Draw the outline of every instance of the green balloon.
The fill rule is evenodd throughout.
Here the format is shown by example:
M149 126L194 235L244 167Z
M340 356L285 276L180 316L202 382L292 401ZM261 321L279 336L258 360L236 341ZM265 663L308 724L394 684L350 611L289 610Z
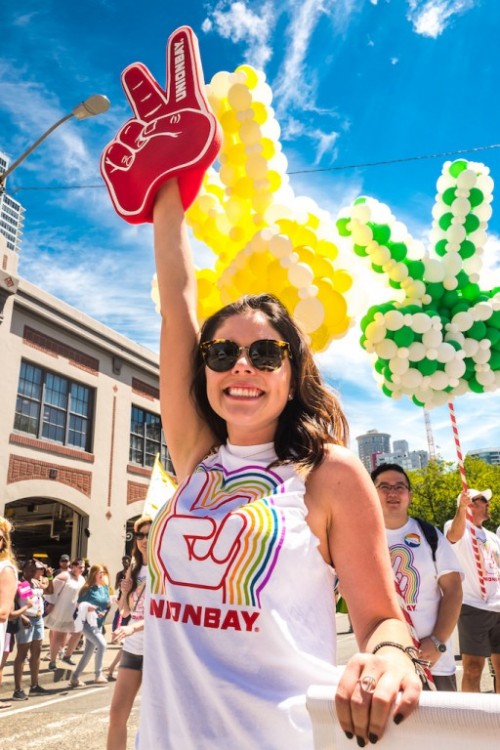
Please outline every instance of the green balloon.
M412 329L408 326L402 326L400 329L394 332L394 340L399 347L408 347L415 339L415 334Z
M479 393L483 393L484 391L484 387L479 383L475 377L471 377L468 382L469 388L474 392Z
M426 291L431 297L434 302L441 299L445 291L443 284L435 282L437 283L426 283Z
M456 188L452 187L450 187L444 191L442 195L442 199L445 204L449 206L454 202L456 195Z
M430 360L426 357L420 361L415 363L415 367L425 376L427 375L431 375L438 370L438 362L435 360Z
M446 230L450 227L452 223L453 215L452 213L444 213L439 219L438 223L441 229Z
M385 384L383 385L382 386L382 390L385 396L392 397L392 392Z
M399 310L404 314L414 314L422 311L420 307L417 305L408 305L403 307Z
M500 328L500 310L493 312L488 321L489 325L496 328Z
M438 241L435 245L435 251L439 256L443 256L446 255L447 251L446 246L447 248L448 241L445 239L443 239Z
M462 289L462 294L465 299L471 302L476 302L477 298L480 293L480 289L479 285L471 283L467 283Z
M386 366L383 373L385 380L391 383L392 383L392 373L389 367L390 366Z
M480 220L476 215L472 214L468 214L465 220L464 225L467 235L475 231L479 228L480 224Z
M466 160L455 160L450 166L448 170L450 175L457 178L459 174L466 169L467 169L468 163Z
M374 368L379 374L383 374L384 370L387 365L386 360L382 360L379 358L375 361Z
M475 372L475 363L472 359L468 358L467 357L464 361L466 370L465 374L469 379Z
M367 198L364 196L359 196L358 199L357 197L353 203L353 205L357 205L366 203Z
M500 340L500 330L490 327L487 324L485 338L486 338L491 341L492 347L494 347Z
M478 341L484 339L486 335L486 326L484 322L480 321L475 321L471 327L467 332L467 337L469 337L478 340Z
M374 239L378 244L382 245L386 245L389 240L390 240L391 232L389 225L385 224L379 224L368 222L368 226L372 229Z
M445 343L449 343L456 351L460 351L462 348L461 344L459 342L452 339L447 339L447 342Z
M421 407L423 407L425 403L416 398L416 396L412 396L412 400L415 405Z
M392 288L396 289L400 289L401 288L401 284L400 282L389 279L389 284Z
M484 200L484 196L483 192L479 189L474 187L470 190L468 199L472 207L476 207L481 204Z
M425 267L423 262L418 260L407 260L406 264L408 268L409 274L413 279L420 280L422 279L425 271Z
M496 371L500 370L500 351L495 349L491 351L490 360L489 359L489 364L492 370Z
M475 244L468 240L464 240L460 246L459 253L463 260L471 257L475 254L476 250Z
M375 272L380 274L384 273L383 267L372 263L372 268Z
M366 247L360 245L354 244L353 249L356 254L361 257L367 257L368 254L366 250Z
M463 270L462 270L457 273L456 277L458 286L459 289L463 289L465 287L469 284L469 277L467 273Z
M401 242L394 242L388 241L387 246L390 251L392 259L400 263L407 255L407 248L405 244Z
M452 308L451 312L451 316L453 316L461 312L466 312L470 309L470 305L466 302L461 300Z
M445 291L442 297L441 302L442 306L451 309L457 304L460 299L459 295L454 289L449 291Z
M348 237L351 235L351 231L349 230L347 225L350 223L350 218L339 218L336 223L337 229L341 237Z
M364 333L366 328L370 323L374 321L374 318L377 311L376 307L372 307L368 309L368 310L362 318L360 322L361 327Z

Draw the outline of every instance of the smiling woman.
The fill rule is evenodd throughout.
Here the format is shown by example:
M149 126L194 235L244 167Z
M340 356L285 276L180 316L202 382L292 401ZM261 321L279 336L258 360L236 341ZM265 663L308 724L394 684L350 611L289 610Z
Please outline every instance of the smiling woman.
M348 426L338 401L322 381L303 333L279 300L265 293L243 298L222 308L204 323L200 334L197 316L195 275L183 215L193 197L192 188L215 155L218 131L196 130L196 119L182 109L189 103L206 127L211 115L201 87L201 69L192 32L184 27L171 35L167 52L170 72L175 69L174 51L182 39L186 70L186 101L176 103L176 89L169 71L166 100L142 64L128 67L124 75L127 93L136 115L152 113L156 102L166 116L172 106L172 120L163 117L161 128L183 131L173 154L165 133L138 150L127 125L107 148L102 161L106 177L125 196L140 188L152 206L156 262L162 319L160 377L162 421L179 484L177 493L161 508L151 528L149 543L150 601L145 613L145 643L142 709L137 748L262 747L269 749L312 750L312 729L305 707L305 693L311 684L338 683L336 705L340 722L348 737L357 736L359 745L377 741L392 718L399 724L417 706L420 688L411 653L412 643L396 600L379 504L365 468L345 447ZM342 583L360 650L340 677L335 668L336 648L333 564ZM135 158L124 171L113 169L126 141ZM195 139L204 139L193 154Z

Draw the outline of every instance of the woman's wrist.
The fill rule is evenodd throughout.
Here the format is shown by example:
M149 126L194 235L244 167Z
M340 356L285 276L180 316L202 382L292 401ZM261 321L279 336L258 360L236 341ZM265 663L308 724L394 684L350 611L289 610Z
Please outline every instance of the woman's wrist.
M382 649L395 649L400 651L406 655L412 663L416 673L423 683L427 682L426 670L431 666L431 662L422 658L422 653L416 646L406 646L400 643L393 641L382 641L373 648L372 653L375 654Z

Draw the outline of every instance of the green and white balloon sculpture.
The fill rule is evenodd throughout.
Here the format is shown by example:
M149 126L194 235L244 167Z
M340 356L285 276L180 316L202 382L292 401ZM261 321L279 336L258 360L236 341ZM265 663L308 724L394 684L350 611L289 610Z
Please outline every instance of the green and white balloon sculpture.
M376 377L385 395L397 399L404 395L411 397L415 404L429 408L441 405L466 392L487 392L500 388L500 287L485 291L479 287L479 275L488 222L492 214L491 206L493 185L488 168L479 163L459 160L445 163L438 181L429 252L411 236L403 223L397 221L387 206L370 197L359 197L351 207L341 212L337 225L340 235L351 238L355 253L370 260L373 271L387 275L390 286L403 292L402 299L371 307L362 319L362 345L373 357Z

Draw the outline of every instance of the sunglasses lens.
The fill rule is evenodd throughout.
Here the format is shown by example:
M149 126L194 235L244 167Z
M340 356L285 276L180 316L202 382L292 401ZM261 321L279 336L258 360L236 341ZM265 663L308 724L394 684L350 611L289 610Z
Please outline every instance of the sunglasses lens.
M280 346L278 342L271 340L260 340L253 343L249 349L249 357L252 363L257 369L265 371L272 371L280 368L283 360L284 353L284 349Z
M237 360L239 350L237 345L233 341L223 341L213 342L203 350L204 359L207 366L214 371L219 372L225 372L230 370L234 365Z

